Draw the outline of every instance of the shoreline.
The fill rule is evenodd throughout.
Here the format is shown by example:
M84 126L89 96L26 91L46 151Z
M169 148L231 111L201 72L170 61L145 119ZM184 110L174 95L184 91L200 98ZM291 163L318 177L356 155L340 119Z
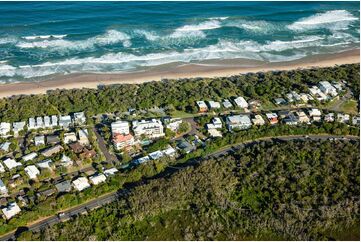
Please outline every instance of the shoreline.
M253 72L282 71L297 69L305 69L327 67L331 67L336 65L360 63L360 49L355 49L334 54L330 54L316 55L293 61L285 62L269 63L258 61L235 59L237 60L226 60L193 64L184 64L176 66L168 65L153 67L148 70L128 73L110 74L78 74L60 75L56 76L51 79L43 81L24 82L5 84L0 84L0 99L17 95L45 94L48 90L63 89L75 89L88 88L92 89L96 88L100 85L125 84L137 84L165 79L198 78L196 77L208 78L225 77Z

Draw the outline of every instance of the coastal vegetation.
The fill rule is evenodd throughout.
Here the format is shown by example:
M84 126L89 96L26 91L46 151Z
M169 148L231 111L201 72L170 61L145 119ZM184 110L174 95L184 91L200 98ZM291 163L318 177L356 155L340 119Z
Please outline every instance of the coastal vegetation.
M359 141L323 141L300 140L296 141L269 141L247 146L236 152L220 158L209 158L197 165L183 169L169 177L151 180L143 185L134 188L129 195L118 201L67 222L55 225L38 232L24 231L18 239L25 240L358 240L359 236Z
M243 96L247 99L256 99L266 106L272 103L274 98L281 97L291 90L302 92L307 92L308 86L323 81L337 81L344 80L351 89L355 97L359 101L359 64L352 64L333 67L313 69L251 73L229 77L184 79L178 80L164 80L160 82L152 82L140 84L130 84L101 86L97 89L52 90L45 95L17 96L0 100L0 120L11 122L28 119L30 117L58 114L66 114L85 110L88 116L104 113L124 112L131 108L139 110L160 107L165 109L168 114L177 112L197 113L195 101L202 100L212 100L217 101L234 96Z

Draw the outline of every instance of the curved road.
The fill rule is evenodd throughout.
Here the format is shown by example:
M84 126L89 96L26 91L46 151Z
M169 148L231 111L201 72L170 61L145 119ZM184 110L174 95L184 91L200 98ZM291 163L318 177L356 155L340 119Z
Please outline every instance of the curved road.
M216 158L227 154L241 148L258 143L261 141L272 140L281 141L300 140L304 140L308 139L315 140L340 139L357 140L361 138L357 136L347 136L325 135L311 135L307 136L301 135L296 135L292 136L286 136L266 137L255 140L247 141L237 144L231 145L222 149L205 156L201 159L197 159L189 160L188 162L168 167L162 172L153 177L129 184L125 184L125 188L115 192L108 194L65 211L61 220L57 214L36 223L22 230L38 231L49 226L59 223L80 214L84 214L89 211L118 200L119 198L126 197L132 188L145 184L149 180L161 178L171 175L187 167L199 164L202 160L213 157ZM4 236L0 237L1 241L10 240L15 240L16 230Z

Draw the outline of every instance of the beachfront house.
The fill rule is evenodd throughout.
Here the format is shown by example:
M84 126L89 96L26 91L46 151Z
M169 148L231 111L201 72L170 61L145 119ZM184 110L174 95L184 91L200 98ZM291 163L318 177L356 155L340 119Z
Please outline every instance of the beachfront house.
M84 113L85 112L78 112L73 114L74 119L74 123L80 125L82 125L86 123L86 117Z
M69 127L72 123L71 116L67 115L65 116L60 116L59 121L59 126L61 126L61 127L66 129L69 128Z
M30 179L36 179L37 177L38 174L39 176L40 172L36 167L35 165L31 165L26 167L25 167L24 171L26 172Z
M21 131L25 129L24 128L26 124L26 122L25 121L21 121L19 122L14 122L12 125L14 133L17 134Z
M241 108L248 108L248 104L246 100L241 96L240 96L236 98L235 97L234 101L237 106Z
M145 120L137 121L137 120L132 122L133 131L136 137L139 137L143 135L149 138L157 138L162 137L165 135L163 125L161 121L157 119L153 119L149 120Z
M250 119L249 116L245 115L234 115L232 116L228 116L226 119L227 126L230 132L236 129L241 130L242 130L250 128L252 124Z
M129 133L129 122L125 121L122 121L121 120L111 123L111 130L113 135L115 134L119 134L128 135Z
M218 102L212 101L208 101L208 105L209 109L220 109L221 107L220 103Z
M9 203L6 207L2 209L2 211L6 220L8 220L13 217L17 214L21 212L21 210L19 206L18 206L16 202L13 202Z
M208 110L208 108L205 102L203 101L197 101L196 103L198 107L199 112L207 112Z
M228 109L233 107L232 103L227 99L224 99L222 103L225 109L226 107Z
M319 88L324 94L334 96L332 97L337 96L337 89L333 86L327 81L321 81L318 86Z
M1 122L0 125L0 134L1 136L5 136L8 135L11 129L11 124L7 122Z
M172 118L166 121L166 128L169 129L174 132L177 132L180 126L180 125L183 121L182 119L178 118Z

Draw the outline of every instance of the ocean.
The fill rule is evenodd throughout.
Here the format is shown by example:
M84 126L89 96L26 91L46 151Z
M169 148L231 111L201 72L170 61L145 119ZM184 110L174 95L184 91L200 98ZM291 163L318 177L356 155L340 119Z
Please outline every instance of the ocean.
M132 72L171 64L181 65L187 63L203 63L207 61L219 61L241 59L269 62L285 62L319 54L330 54L358 48L360 39L360 2L0 2L0 79L2 83L43 80L57 74L82 73L115 73Z

